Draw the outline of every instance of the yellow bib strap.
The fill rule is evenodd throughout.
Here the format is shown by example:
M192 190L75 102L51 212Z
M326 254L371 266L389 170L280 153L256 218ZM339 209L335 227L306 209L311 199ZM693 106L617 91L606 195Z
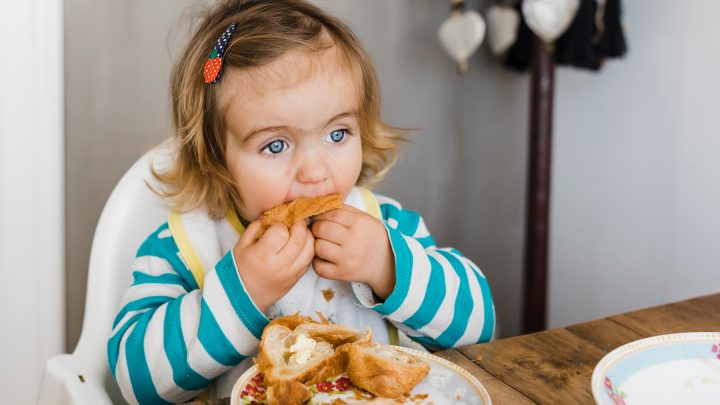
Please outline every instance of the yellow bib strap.
M234 208L231 207L228 211L226 215L227 220L239 235L241 235L244 233L245 229L240 220Z
M205 272L204 267L200 259L192 245L182 222L181 215L175 212L170 212L168 219L168 225L171 233L179 249L180 256L182 257L189 268L199 288L202 289L204 284L204 278Z
M377 219L382 220L382 216L379 204L375 196L369 189L362 187L357 187L362 197L363 201L368 213Z

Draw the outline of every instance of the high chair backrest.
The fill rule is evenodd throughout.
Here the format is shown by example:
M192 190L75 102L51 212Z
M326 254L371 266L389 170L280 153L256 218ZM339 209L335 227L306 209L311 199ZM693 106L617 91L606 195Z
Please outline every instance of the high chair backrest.
M89 265L86 300L83 325L80 339L73 354L78 360L99 376L103 376L108 370L106 347L114 316L117 312L122 293L128 288L132 280L132 264L137 250L143 241L161 224L167 220L167 209L156 194L149 189L146 183L154 184L150 170L151 164L158 170L170 164L170 142L166 141L143 156L127 171L115 187L106 203L99 220L93 239Z

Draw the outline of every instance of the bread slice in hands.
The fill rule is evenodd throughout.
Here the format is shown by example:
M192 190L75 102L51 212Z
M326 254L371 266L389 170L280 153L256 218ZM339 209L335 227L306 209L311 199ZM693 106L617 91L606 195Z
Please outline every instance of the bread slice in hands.
M343 373L346 365L345 351L336 349L341 346L360 341L369 342L372 335L369 329L362 331L326 323L320 323L313 321L306 317L295 315L271 322L265 329L262 336L257 361L259 370L264 373L266 386L270 387L281 382L291 380L310 385L323 381L327 378Z
M410 355L395 349L391 346L367 341L354 343L343 348L347 353L347 372L350 379L356 386L376 395L389 398L400 398L404 393L408 392L429 374L430 368L427 364Z
M342 207L343 200L340 194L330 194L330 195L308 198L299 198L291 202L276 206L263 213L261 220L262 228L255 237L259 239L269 227L276 223L280 223L289 228L295 223L301 220L335 209Z

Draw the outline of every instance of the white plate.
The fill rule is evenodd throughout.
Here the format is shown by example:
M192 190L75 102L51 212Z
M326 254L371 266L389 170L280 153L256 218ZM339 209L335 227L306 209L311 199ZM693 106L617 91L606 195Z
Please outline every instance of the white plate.
M603 405L632 404L720 404L720 332L700 332L663 335L639 340L624 345L607 354L596 366L591 381L593 395L597 403Z
M431 366L430 374L413 389L405 403L410 404L461 404L488 405L492 403L489 395L485 388L477 379L464 369L440 357L416 350L403 347L394 347L423 360ZM243 393L250 393L253 388L257 388L260 379L257 364L244 373L234 385L231 396L231 405L251 404L250 395L243 395ZM338 398L344 399L350 404L359 402L352 400L355 395L352 391L340 391L336 385L339 379L341 388L350 381L338 378L328 382L318 391L316 386L310 387L318 392L309 404L322 404L329 403ZM256 402L261 404L266 402Z

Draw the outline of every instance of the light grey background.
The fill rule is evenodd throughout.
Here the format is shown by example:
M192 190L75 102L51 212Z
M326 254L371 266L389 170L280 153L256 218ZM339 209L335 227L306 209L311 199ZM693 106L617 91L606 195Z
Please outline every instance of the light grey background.
M709 0L677 1L623 1L631 52L623 61L610 61L599 75L560 67L557 74L553 168L549 306L550 325L559 326L633 309L720 290L717 267L720 257L716 235L720 220L714 209L720 205L720 140L714 116L719 92L720 50L712 16L720 14L720 3ZM504 70L483 48L472 58L470 74L460 78L436 40L436 29L448 15L447 0L325 0L316 2L340 16L354 29L374 59L381 80L386 120L393 125L418 128L389 177L378 189L421 213L439 244L457 247L480 266L490 281L503 336L519 334L522 281L522 263L529 77ZM168 135L167 74L190 25L180 15L192 1L166 0L142 1L66 0L66 97L68 349L72 349L80 332L88 256L93 230L106 198L124 171L145 151ZM478 0L468 4L478 9Z

